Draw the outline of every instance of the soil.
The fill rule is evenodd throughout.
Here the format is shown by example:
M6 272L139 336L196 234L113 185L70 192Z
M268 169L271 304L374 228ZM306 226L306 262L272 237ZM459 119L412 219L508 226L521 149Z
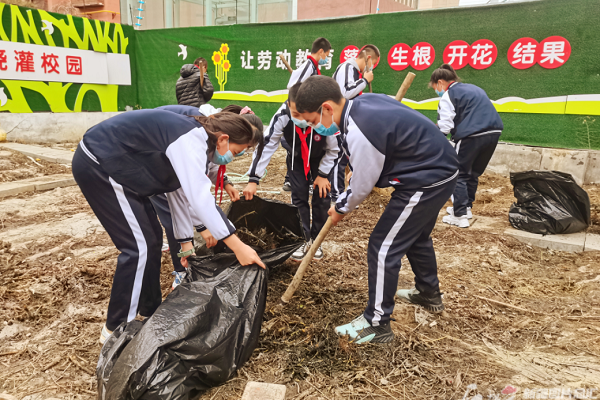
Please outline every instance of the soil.
M447 310L441 315L429 314L416 307L398 302L393 315L395 339L391 344L358 346L334 335L333 328L359 316L367 302L366 250L369 236L389 199L389 191L374 191L364 203L330 232L324 245L325 259L312 263L292 301L283 307L279 301L299 264L289 261L271 271L267 306L259 344L249 362L227 383L206 393L200 398L210 400L239 399L249 379L287 385L286 399L464 399L479 393L485 398L507 399L511 384L521 397L530 388L600 388L600 252L568 253L531 247L506 235L508 208L514 199L509 179L489 174L482 176L471 229L448 228L439 223L432 235L439 265L439 276ZM76 186L0 199L0 370L0 391L22 399L92 399L97 396L94 372L100 349L98 339L105 317L117 252ZM264 197L289 201L290 194L281 190L285 169L285 153L278 150L258 190L280 193L258 193ZM592 203L592 232L600 232L600 186L585 186ZM163 253L161 283L164 297L170 292L172 266L168 253ZM398 288L412 288L413 274L405 257L399 279ZM246 173L252 156L247 154L228 166L229 173ZM11 154L8 162L19 159L26 165L35 163ZM476 384L478 388L465 398L468 385ZM11 176L3 168L1 177Z
M0 182L10 182L29 178L33 178L48 175L70 173L72 169L68 166L49 162L40 159L36 159L26 156L21 153L4 148L0 146Z

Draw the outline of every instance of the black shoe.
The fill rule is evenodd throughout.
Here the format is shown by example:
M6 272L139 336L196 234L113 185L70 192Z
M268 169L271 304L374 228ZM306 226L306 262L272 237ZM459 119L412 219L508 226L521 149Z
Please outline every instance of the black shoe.
M431 296L427 296L419 292L415 287L411 289L401 289L396 292L396 296L405 302L422 306L424 308L428 311L434 313L441 313L444 309L441 293L437 293Z
M289 181L285 181L282 188L283 191L289 191L287 192L291 191L291 185Z

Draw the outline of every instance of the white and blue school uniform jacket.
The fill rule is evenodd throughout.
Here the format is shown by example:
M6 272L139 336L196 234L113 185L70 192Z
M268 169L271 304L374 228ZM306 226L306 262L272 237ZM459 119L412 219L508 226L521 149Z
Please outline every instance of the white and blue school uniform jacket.
M286 138L284 146L291 158L291 167L303 169L303 165L297 165L303 162L314 160L319 161L318 175L327 178L334 167L338 160L338 152L340 151L336 136L321 136L314 132L305 139L309 148L309 160L303 160L301 154L301 148L300 137L295 131L300 128L296 127L291 119L291 113L286 101L278 110L271 120L264 137L264 147L254 151L253 156L252 163L248 172L249 182L259 183L273 155L277 149L282 138Z
M289 89L297 83L299 82L302 83L311 76L316 75L320 75L320 71L317 65L312 57L306 60L301 66L292 72L290 79L288 83L287 88Z
M359 95L368 85L368 81L364 78L361 78L359 68L356 59L350 59L339 65L334 73L333 77L339 85L343 96L347 99L352 99Z
M446 135L450 133L453 141L456 142L470 136L490 134L501 134L503 127L503 123L498 113L484 90L474 85L465 83L453 82L448 88L441 98L438 107L438 127Z
M191 117L164 110L139 110L120 114L89 129L84 136L80 144L84 152L95 162L116 182L133 190L141 196L149 196L166 193L173 218L173 227L175 238L182 242L192 241L194 226L206 226L214 237L220 240L228 237L235 232L235 228L216 204L210 190L212 183L208 176L210 161L214 153L208 146L209 137L202 125Z
M204 104L198 109L197 107L184 105L169 105L157 107L156 110L163 110L172 112L183 115L192 116L209 116L222 111L209 104ZM217 180L219 165L210 161L208 164L207 175L213 185L217 185ZM202 232L207 229L203 224L195 224L194 226L198 232ZM192 220L199 221L199 219L191 207L189 210ZM228 179L227 175L224 175L224 186L231 182Z
M431 120L420 113L383 94L364 94L352 100L346 100L341 119L340 130L344 137L343 146L353 168L353 174L347 190L339 196L335 207L337 212L343 214L355 209L369 194L374 187L384 188L392 186L396 188L409 190L433 188L450 181L458 175L458 164L456 152Z

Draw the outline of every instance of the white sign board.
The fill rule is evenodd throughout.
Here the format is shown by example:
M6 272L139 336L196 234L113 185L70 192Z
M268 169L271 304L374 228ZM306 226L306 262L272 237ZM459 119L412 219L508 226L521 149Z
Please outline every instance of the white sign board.
M108 84L119 85L131 85L131 75L129 55L125 54L106 53L84 50L4 41L0 41L0 79L74 83Z

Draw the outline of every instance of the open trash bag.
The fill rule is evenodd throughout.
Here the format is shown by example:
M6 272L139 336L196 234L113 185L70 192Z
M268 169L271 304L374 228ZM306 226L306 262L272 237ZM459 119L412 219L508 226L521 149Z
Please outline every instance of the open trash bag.
M98 398L105 400L128 399L195 399L204 391L228 380L250 357L258 342L266 300L268 271L256 266L242 267L232 252L220 242L213 255L189 257L190 265L186 281L173 291L150 318L143 322L135 320L119 326L103 346L96 371L99 391ZM263 262L270 268L282 263L303 243L303 233L298 208L284 203L256 198L250 201L242 200L232 204L227 214L245 242L254 240Z
M511 173L510 178L514 188L514 194L517 200L510 208L509 215L509 221L514 228L538 234L563 234L580 232L588 227L591 221L590 216L590 202L588 194L576 183L570 174L557 171L524 171L526 172Z

